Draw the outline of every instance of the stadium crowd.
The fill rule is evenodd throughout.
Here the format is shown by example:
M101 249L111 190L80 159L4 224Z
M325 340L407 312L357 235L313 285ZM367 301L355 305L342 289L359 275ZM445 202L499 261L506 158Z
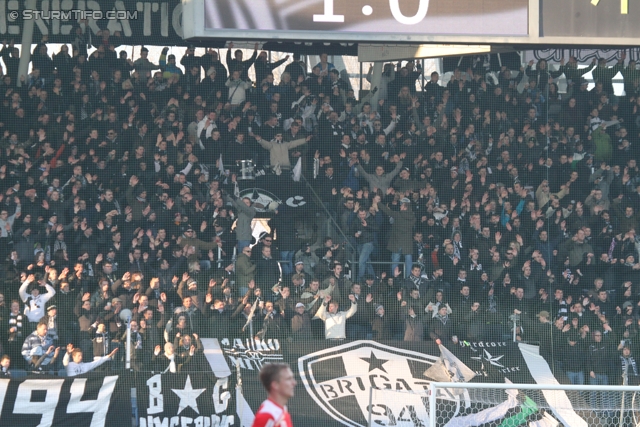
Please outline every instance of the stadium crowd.
M420 92L415 89L422 72L413 61L385 65L379 84L360 100L325 54L310 71L298 55L272 63L257 47L248 59L230 43L224 59L213 49L198 57L190 45L179 60L165 48L155 64L144 46L135 62L117 50L119 40L104 29L90 56L80 27L70 53L67 44L51 56L45 38L33 49L30 74L18 77L19 49L4 41L0 118L0 257L2 264L0 311L1 374L20 368L35 373L67 369L69 376L95 369L123 369L127 314L131 314L132 368L165 372L199 369L203 361L201 337L254 337L301 341L310 339L439 340L449 346L460 342L520 340L537 343L556 373L576 384L617 382L624 370L638 375L634 354L640 347L640 239L637 235L640 217L640 70L623 55L613 68L601 60L581 69L573 57L550 69L544 60L512 71L504 67L491 79L480 62L466 70L456 69L446 85L433 72ZM250 161L286 189L297 164L332 218L304 238L286 211L237 196L239 162ZM252 236L252 219L268 216L270 233ZM626 96L614 96L612 78L621 71ZM562 74L569 80L567 93L559 93L555 82ZM591 70L595 85L590 91L583 75ZM286 64L277 82L272 70ZM244 327L254 311L251 329ZM377 269L371 261L388 262ZM316 223L315 210L306 222Z

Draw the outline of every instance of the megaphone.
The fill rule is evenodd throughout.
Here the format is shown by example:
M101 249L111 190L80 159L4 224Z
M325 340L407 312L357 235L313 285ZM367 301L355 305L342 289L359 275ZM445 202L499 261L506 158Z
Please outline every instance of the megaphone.
M120 312L119 316L122 321L127 322L129 321L132 316L132 311L129 309L124 309Z

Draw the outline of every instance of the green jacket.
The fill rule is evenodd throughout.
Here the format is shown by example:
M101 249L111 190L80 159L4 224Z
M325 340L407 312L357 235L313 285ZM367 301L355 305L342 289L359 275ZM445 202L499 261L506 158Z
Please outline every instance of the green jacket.
M609 163L612 157L612 144L610 136L608 135L602 127L600 127L593 132L591 136L595 147L594 158L594 162L597 164L604 161Z

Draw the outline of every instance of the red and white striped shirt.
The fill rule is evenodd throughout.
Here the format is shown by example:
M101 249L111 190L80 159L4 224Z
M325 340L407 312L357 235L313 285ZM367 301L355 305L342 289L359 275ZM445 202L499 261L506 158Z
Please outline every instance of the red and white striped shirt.
M286 407L281 406L269 399L267 399L262 404L256 414L252 427L293 427L292 421Z

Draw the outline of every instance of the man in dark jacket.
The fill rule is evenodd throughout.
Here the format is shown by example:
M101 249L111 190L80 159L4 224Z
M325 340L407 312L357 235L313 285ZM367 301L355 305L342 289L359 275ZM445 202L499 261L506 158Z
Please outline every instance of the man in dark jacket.
M280 271L277 260L273 259L270 246L263 246L260 257L256 260L256 283L258 287L264 290L271 289L276 284L277 284L280 278Z
M400 211L393 211L383 204L379 205L380 210L394 220L391 229L388 241L387 248L392 254L392 262L391 269L392 275L402 255L404 253L405 261L404 269L406 278L410 275L413 262L413 231L416 221L415 216L411 209L411 201L407 198L401 198Z
M258 56L254 64L254 68L256 73L256 84L260 86L266 78L268 74L272 73L274 69L278 67L289 59L289 55L278 61L272 62L268 61L267 55L267 51L262 51Z
M374 275L373 267L368 263L371 255L375 248L375 234L379 228L373 217L368 217L367 211L363 209L360 209L357 214L357 218L353 222L351 228L351 233L354 238L357 245L357 249L359 254L358 267L358 281L362 281L366 272L368 274Z
M589 374L589 385L608 385L616 381L612 376L612 370L615 365L615 359L617 356L614 349L613 338L613 332L606 333L601 330L597 329L593 331L593 341L589 346L587 355L588 359L587 363ZM594 391L590 393L590 404L592 409L604 409L613 408L615 404L612 399L611 393Z
M254 51L251 57L247 60L243 60L243 55L242 50L238 49L234 52L234 58L230 55L234 45L232 41L228 46L228 50L226 56L227 66L230 73L237 70L240 71L240 76L241 80L245 81L249 80L248 72L249 68L253 65L256 60L257 56L257 52L258 44L256 43L254 47Z

